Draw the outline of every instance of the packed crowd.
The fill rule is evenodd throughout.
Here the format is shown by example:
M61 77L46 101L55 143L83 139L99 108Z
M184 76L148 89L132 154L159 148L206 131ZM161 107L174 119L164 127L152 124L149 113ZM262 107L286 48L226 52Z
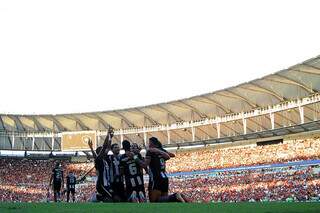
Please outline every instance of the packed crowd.
M304 140L296 140L286 141L280 144L262 146L244 147L234 147L222 149L204 149L196 151L191 151L177 152L175 158L167 162L167 171L170 172L191 171L204 170L216 168L222 168L255 165L267 164L292 161L312 159L320 159L320 139L306 139Z
M314 173L314 168L309 167L302 169L302 168L278 170L263 170L221 173L217 174L207 174L199 176L175 177L170 180L170 187L172 192L185 192L195 201L220 201L224 202L235 201L285 200L289 197L299 200L308 200L313 197L320 197L320 178L319 173ZM251 147L216 149L210 149L186 152L177 152L175 157L167 162L167 171L171 173L182 171L191 171L206 170L212 168L222 168L282 162L320 158L320 139L301 140L287 141L282 144ZM0 201L45 202L52 199L52 194L48 193L48 184L51 172L54 165L54 161L47 160L7 159L0 159ZM82 163L74 163L63 161L61 166L65 172L73 171L79 178L94 167L92 162ZM95 184L92 180L77 185L76 201L81 202L88 201L94 191ZM95 176L94 168L87 176Z
M302 167L277 169L257 170L251 171L247 170L234 172L214 173L210 173L199 175L179 176L170 178L170 186L171 192L183 192L195 202L222 202L259 201L285 201L289 198L300 201L304 201L311 200L315 198L320 199L320 166L315 167ZM14 186L0 184L0 201L46 202L52 199L52 194L47 194L47 185L41 184L23 184ZM76 202L87 202L91 197L95 189L95 183L91 182L77 185Z
M289 197L294 200L303 201L320 198L320 172L310 167L306 168L296 168L292 169L286 168L281 171L274 169L250 171L231 172L227 172L223 174L214 175L208 175L192 176L188 178L184 177L176 177L171 180L171 189L175 192L186 192L194 201L201 202L222 202L259 201L286 201Z
M29 184L37 184L42 183L40 184L48 183L52 170L54 166L54 161L46 160L31 160L21 159L23 160L15 159L0 159L0 183ZM78 176L80 176L95 166L92 162L84 163L71 163L66 161L62 161L62 166L65 171L70 171L74 172ZM94 169L92 170L89 175L95 175Z

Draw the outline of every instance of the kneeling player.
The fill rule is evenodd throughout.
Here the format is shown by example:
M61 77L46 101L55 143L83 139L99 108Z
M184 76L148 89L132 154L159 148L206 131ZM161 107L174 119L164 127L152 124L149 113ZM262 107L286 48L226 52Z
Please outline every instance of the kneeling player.
M123 149L125 150L125 154L122 155L120 159L120 164L121 170L125 177L126 191L126 193L128 197L128 201L131 202L146 202L144 185L143 176L143 171L144 163L142 157L139 153L134 154L131 150L130 142L126 140L122 142Z
M175 156L173 153L168 152L162 148L162 145L158 139L152 136L149 140L149 148L146 154L146 163L149 167L149 185L148 189L150 202L188 202L185 196L179 193L175 193L171 195L168 195L169 187L169 180L166 173L166 161Z
M51 174L50 180L49 187L53 185L54 198L54 202L60 201L61 199L61 188L62 188L64 184L63 179L64 181L63 175L63 171L60 163L56 163L55 167L52 171L52 176Z

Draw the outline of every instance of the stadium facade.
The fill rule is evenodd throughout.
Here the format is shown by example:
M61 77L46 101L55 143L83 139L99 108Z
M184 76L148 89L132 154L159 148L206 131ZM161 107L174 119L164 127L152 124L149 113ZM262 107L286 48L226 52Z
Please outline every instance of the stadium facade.
M264 138L317 130L320 126L320 56L318 56L288 68L249 82L214 92L179 100L147 106L109 111L68 114L23 115L19 114L0 114L0 150L57 151L65 150L62 138L67 135L93 133L97 143L100 144L110 126L115 129L115 141L120 143L124 138L145 145L148 137L157 136L165 145L169 147L230 142L243 140Z

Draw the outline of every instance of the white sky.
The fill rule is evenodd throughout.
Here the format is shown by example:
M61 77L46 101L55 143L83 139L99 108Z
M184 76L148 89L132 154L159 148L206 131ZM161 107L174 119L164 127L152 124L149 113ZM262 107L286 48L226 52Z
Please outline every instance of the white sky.
M0 0L0 113L67 113L117 109L159 103L206 93L232 86L275 72L320 54L320 12L320 1L281 1L277 0L257 1L238 0L204 1L195 0L129 1L58 0L52 1L36 0Z

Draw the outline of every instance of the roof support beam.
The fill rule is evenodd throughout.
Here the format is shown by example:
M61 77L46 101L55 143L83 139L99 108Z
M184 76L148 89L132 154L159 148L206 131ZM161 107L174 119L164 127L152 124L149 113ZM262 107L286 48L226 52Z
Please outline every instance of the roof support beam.
M216 94L218 95L230 98L241 100L245 102L252 107L254 107L254 108L258 106L254 103L253 103L245 98L241 96L236 94L236 93L229 91L231 90L227 90L222 92L227 92L231 94L233 95L231 95L221 94L221 92Z
M303 70L303 67L302 68L300 64L300 67L292 68L290 68L287 70L292 71L308 74L318 75L320 74L319 69L320 71L320 68L315 67L313 66L309 66L305 64L303 65L301 65L306 67L309 69L307 70ZM302 69L300 69L301 67Z
M37 129L37 130L42 131L44 131L42 132L46 131L44 128L37 119L33 116L29 117L31 118L35 125Z
M149 115L145 112L138 108L135 108L135 110L136 110L140 113L144 115L144 117L150 121L155 125L163 125L161 124L155 120Z
M30 117L34 123L36 127L39 131L43 131L44 132L46 131L40 123L34 116L30 116ZM48 147L52 150L53 147L50 146L48 142L44 137L43 139ZM39 148L36 143L34 143L37 149L39 150Z
M292 82L292 84L299 86L303 88L309 92L311 92L316 93L320 91L316 90L305 84L300 82L298 82L295 80L287 76L284 76L278 73L273 74L289 81L290 82Z
M175 122L184 122L184 120L174 114L163 106L161 105L156 106L162 109L166 112L172 117L177 121Z
M5 132L6 130L6 129L2 119L2 116L0 116L0 128L4 130Z
M15 129L17 129L19 131L26 132L26 130L24 126L20 120L17 116L9 115L6 116L10 117L13 121L14 119L15 125Z
M17 116L9 115L7 116L14 120L15 124L16 124L16 128L18 131L27 132L24 126L21 121ZM50 146L46 140L44 139L45 142L48 147L50 148ZM38 148L37 144L36 147ZM25 148L24 146L23 148Z
M62 125L60 121L59 121L52 115L50 115L48 119L49 121L50 119L53 123L53 128L54 130L54 126L55 124L58 129L58 131L62 132L63 131L68 131L68 129Z
M200 97L202 98L208 101L208 102L200 100L195 99L193 100L201 103L211 104L214 105L219 108L226 113L226 114L230 112L230 109L229 109L221 104L220 104L214 100L209 97L203 96L204 97Z
M221 105L223 107L221 109L227 113L225 114L230 113L230 114L234 113L232 110L225 107ZM208 100L209 101L215 101L211 99L212 98L206 97L202 97ZM250 131L254 131L248 126L247 124L247 129L249 129ZM234 129L227 127L233 131L236 131ZM257 122L252 121L255 123Z
M186 106L186 108L173 103L168 103L168 104L176 106L182 108L190 110L190 109L196 113L202 118L208 118L208 116L204 113L194 107L187 103L183 100L179 101L179 103L181 103Z
M184 140L188 141L188 138L187 140L177 132L174 130L169 130L171 131L169 132L174 134L183 140ZM196 137L198 141L200 139ZM189 133L188 129L187 132ZM171 142L172 144L172 139ZM176 144L178 144L177 142ZM191 137L192 137L192 136L191 135Z
M289 121L295 125L298 125L300 123L296 124L292 119L286 117L280 113L283 112L285 111L281 111L279 114L278 112L277 115L284 119L288 120Z
M261 107L256 103L255 103L247 98L234 91L232 91L229 89L225 90L232 94L238 97L242 100L244 101L253 107Z
M236 134L243 135L243 132L239 132L232 128L228 125L225 124L227 123L220 123L221 127L223 125L225 127L236 133ZM220 130L222 133L221 129ZM224 135L226 135L225 133Z
M155 120L150 116L146 113L140 109L139 108L135 108L135 110L136 110L144 115L144 118L149 120L150 121L155 125L163 125L161 124ZM167 137L167 135L161 131L159 132L165 137ZM144 126L146 126L145 123Z
M23 132L27 132L19 118L16 116L8 116L13 119L16 124L18 130L22 130ZM48 147L49 148L50 148L50 144L48 142L44 137L43 139L44 141ZM19 129L17 123L21 126ZM36 148L40 149L39 148L35 143ZM34 117L32 116L31 116L32 118Z
M320 68L309 64L303 63L301 64L304 65L310 67L314 69L320 70Z
M106 130L110 127L112 126L110 125L101 118L98 114L94 113L91 114L82 114L82 115L92 119L94 119L98 120L99 123L103 125L103 126Z
M117 111L113 111L113 113L114 113L121 118L121 120L125 122L129 127L136 127L136 125L130 121L124 116L119 112Z
M72 116L73 115L68 116L70 115L62 115L65 117L72 120L76 121L76 123L80 126L81 130L90 130L91 128L86 125L78 118L74 115Z
M281 96L269 89L267 89L267 88L260 85L254 82L251 82L247 84L250 84L256 87L256 88L260 88L259 89L255 89L243 87L240 88L245 88L243 89L259 92L263 92L268 94L276 98L281 101L286 101L286 98L285 97L281 97Z
M164 110L168 113L168 116L172 116L176 121L177 122L184 122L184 120L178 116L174 115L171 111L165 108L164 106L159 105L157 106ZM192 137L192 133L190 131L192 130L187 129L187 131ZM197 137L196 135L197 140L201 140Z
M6 130L6 129L1 116L0 117L0 123L1 127L5 132ZM12 147L12 142L10 137L8 135L7 138L10 144L10 147Z
M136 127L135 124L134 124L130 121L124 116L118 112L117 111L113 111L113 113L114 113L120 117L121 117L121 121L123 121L130 127L131 126L132 127ZM138 134L138 136L143 142L144 140L144 138Z
M183 101L180 102L186 106L188 107L185 109L191 110L191 112L195 112L196 113L202 118L207 118L208 116L203 114L203 113L198 110L190 105L186 103ZM206 135L210 137L211 137L208 133L201 129L197 129ZM181 108L185 108L178 105L171 103L167 103ZM193 116L191 116L192 118L192 120L194 120Z
M284 77L280 75L277 75L279 77L286 80L286 81L277 80L273 79L265 78L263 80L274 82L284 84L290 85L294 85L299 87L303 89L309 93L312 92L310 88L306 87L305 86L291 80ZM277 74L273 74L275 75Z
M187 102L183 100L180 102L189 107L196 113L201 117L199 118L208 118L209 116L205 113L196 108L191 105L187 103L185 103Z

